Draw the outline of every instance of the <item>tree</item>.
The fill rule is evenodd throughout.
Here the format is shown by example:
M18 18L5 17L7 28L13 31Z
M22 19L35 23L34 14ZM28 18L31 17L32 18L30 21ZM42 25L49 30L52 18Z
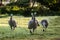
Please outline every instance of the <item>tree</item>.
M2 0L0 0L0 7L2 4Z
M35 0L40 3L42 3L40 4L50 8L50 10L57 11L59 11L60 9L60 5L59 7L60 3L60 0Z

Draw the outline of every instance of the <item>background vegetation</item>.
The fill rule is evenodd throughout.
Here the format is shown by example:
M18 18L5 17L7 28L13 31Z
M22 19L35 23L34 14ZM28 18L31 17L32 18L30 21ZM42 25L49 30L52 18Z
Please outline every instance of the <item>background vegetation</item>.
M30 7L30 1L28 0L18 0L15 2L11 1L11 3L6 5L7 6L0 7L0 11L1 13L0 14L7 14L5 13L9 14L13 13L14 14L19 14L25 16L32 16L30 15L32 11L30 10L33 9L34 13L36 10L38 17L39 15L42 16L52 16L56 15L60 16L60 5L59 7L60 1L58 0L32 0L39 3L36 3L39 5L36 7L32 7L34 8Z

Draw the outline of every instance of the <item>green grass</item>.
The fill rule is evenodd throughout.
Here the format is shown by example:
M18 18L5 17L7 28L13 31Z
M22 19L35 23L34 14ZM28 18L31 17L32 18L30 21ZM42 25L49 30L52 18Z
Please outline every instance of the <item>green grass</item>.
M29 30L27 26L29 25L27 25L29 21L31 18L32 17L26 17L14 16L14 18L16 21L18 26L17 27L14 31L10 29L10 28L8 24L9 17L4 18L0 18L0 40L60 40L60 25L58 24L60 24L59 20L60 22L60 17L56 16L52 16L44 17L36 17L37 20L40 21L43 19L47 19L49 23L49 25L45 32L42 31L43 27L41 25L37 27L37 28L34 33L34 35L31 35L29 32Z

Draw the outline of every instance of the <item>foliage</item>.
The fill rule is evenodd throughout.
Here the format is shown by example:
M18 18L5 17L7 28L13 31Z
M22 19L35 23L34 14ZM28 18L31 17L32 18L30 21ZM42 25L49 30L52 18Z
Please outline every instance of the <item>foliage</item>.
M12 2L9 4L7 5L11 6L16 5L20 7L25 7L29 5L29 0L17 0L16 2Z
M59 11L60 10L59 7L60 9L59 3L60 5L60 1L58 0L36 0L43 5L45 5L45 6L50 8L50 10L55 11Z
M9 14L13 13L14 14L18 14L16 13L20 14L18 12L21 10L23 10L23 8L19 8L18 6L4 6L6 7L2 7L1 10L2 14L6 14L5 13Z
M17 14L25 16L31 16L32 10L31 12L31 7L25 7L27 8L23 7L13 6L7 6L0 8L1 10L1 14L7 14L5 13L10 14L11 14L11 13L16 15ZM55 11L47 10L38 6L39 7L34 7L33 10L35 12L37 12L37 16L51 16L56 15L60 15L60 11ZM44 9L44 10L43 11L43 9Z
M1 14L5 14L5 13L9 14L13 13L14 14L19 14L25 16L31 16L32 11L30 10L33 9L33 12L37 12L37 16L41 15L42 16L47 16L60 15L60 5L59 7L60 3L59 0L35 0L36 1L38 2L38 6L36 7L32 7L28 6L31 4L29 4L29 0L17 0L17 2L13 2L14 0L9 4L8 4L5 6L1 8L0 7ZM33 0L33 1L34 1L34 0Z

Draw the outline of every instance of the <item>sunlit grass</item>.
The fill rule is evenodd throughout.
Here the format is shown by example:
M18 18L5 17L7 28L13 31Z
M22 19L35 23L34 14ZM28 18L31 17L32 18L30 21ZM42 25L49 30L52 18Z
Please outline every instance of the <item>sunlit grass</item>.
M17 25L17 26L26 27L27 27L28 23L31 19L31 17L23 17L17 16L13 16L13 19L16 21ZM3 18L5 17L1 18L0 19L0 26L9 26L8 22L10 17L9 16L7 17ZM39 22L43 19L47 19L49 22L51 18L52 19L53 19L57 17L58 16L53 16L55 17L36 17L36 18Z
M29 33L28 24L28 23L31 18L32 17L25 17L17 16L13 16L14 19L17 23L17 28L13 31L11 30L8 23L9 17L10 16L6 17L0 18L0 39L3 40L55 40L56 37L56 40L59 39L60 39L60 24L59 26L60 23L58 24L60 18L57 16L52 16L40 17L36 17L36 18L39 22L43 19L47 19L49 23L49 25L46 31L44 32L42 31L43 27L41 25L37 27L37 28L34 33L34 35L32 35ZM56 23L56 27L55 24L55 22ZM58 18L57 19L57 17L58 17ZM58 22L56 22L56 21L57 21Z
M26 40L30 39L28 40L32 39L30 40L35 39L39 39L46 40L50 39L49 40L53 38L59 38L60 36L60 28L58 27L51 27L53 28L49 27L48 28L45 32L42 31L42 27L39 27L35 30L34 35L31 35L29 32L28 28L24 27L18 27L13 31L8 27L0 27L0 39L28 39Z

